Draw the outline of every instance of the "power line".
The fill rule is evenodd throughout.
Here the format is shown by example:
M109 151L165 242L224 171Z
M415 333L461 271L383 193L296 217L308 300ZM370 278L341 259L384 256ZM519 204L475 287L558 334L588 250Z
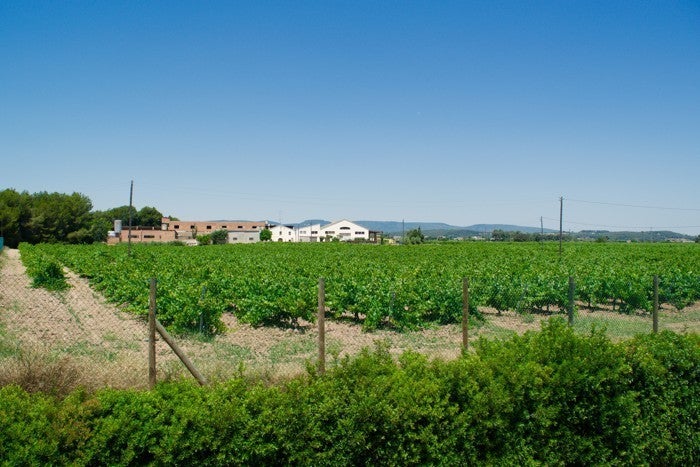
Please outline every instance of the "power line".
M623 207L645 209L667 210L678 211L687 211L700 212L700 208L687 208L669 207L659 206L641 205L618 203L609 202L595 201L580 200L567 198L567 201L574 202L589 204L593 204L614 206Z
M642 229L649 228L649 225L643 226L615 225L610 225L595 223L591 223L572 221L568 220L564 223L569 224L586 226L599 227L611 228L630 229ZM700 228L700 226L657 226L654 230L677 229ZM550 221L558 221L559 219L544 217L542 218Z

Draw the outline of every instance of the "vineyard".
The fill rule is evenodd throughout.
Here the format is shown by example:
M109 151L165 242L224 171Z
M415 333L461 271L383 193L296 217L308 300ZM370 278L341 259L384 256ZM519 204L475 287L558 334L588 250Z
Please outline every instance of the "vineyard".
M576 279L576 306L625 313L650 311L653 306L653 276L659 275L659 300L680 310L700 299L700 248L695 244L568 244L560 258L557 245L526 244L457 243L413 246L389 246L329 244L267 244L214 246L190 248L171 245L132 245L130 254L126 246L21 245L22 258L30 271L42 273L36 285L47 282L60 289L61 272L54 265L63 265L86 279L109 300L141 316L148 313L150 277L158 280L158 318L173 331L216 333L223 330L222 313L234 313L239 320L255 325L294 325L300 320L313 321L317 305L317 278L325 277L327 314L332 318L354 320L368 330L379 328L414 329L434 323L458 323L462 314L462 277L470 278L470 309L476 320L482 308L530 313L564 311L568 302L568 277Z

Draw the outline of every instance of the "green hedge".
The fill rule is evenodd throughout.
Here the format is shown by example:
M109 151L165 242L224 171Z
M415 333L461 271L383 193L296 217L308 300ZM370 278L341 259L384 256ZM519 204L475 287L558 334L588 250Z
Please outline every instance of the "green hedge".
M0 388L0 459L5 464L214 465L268 465L291 464L334 465L609 464L700 465L700 337L663 332L616 344L594 329L587 337L574 334L561 320L552 320L539 331L504 341L479 341L474 353L453 361L429 361L419 354L405 353L396 362L383 346L342 361L324 376L310 374L273 387L234 380L204 389L187 382L161 384L153 391L103 390L93 394L78 391L61 400L44 394L29 394L16 387Z

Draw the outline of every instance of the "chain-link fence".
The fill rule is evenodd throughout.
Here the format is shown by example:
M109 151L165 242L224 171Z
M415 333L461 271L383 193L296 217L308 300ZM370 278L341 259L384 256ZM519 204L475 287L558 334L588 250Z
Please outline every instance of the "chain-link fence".
M0 362L4 379L35 378L47 372L61 373L65 385L132 387L148 387L149 378L149 336L147 319L137 317L110 303L91 289L86 280L68 273L69 288L61 293L32 287L16 250L6 250L0 258ZM380 343L396 355L410 349L436 358L456 358L463 350L466 338L465 329L458 316L451 325L431 324L420 330L398 331L387 328L364 333L360 322L349 316L325 320L321 331L317 323L300 322L296 327L255 327L239 323L233 314L225 313L222 318L227 332L216 336L192 335L175 337L177 344L207 380L212 381L238 376L277 379L318 367L320 354L324 356L326 368L333 366L338 360ZM654 305L654 285L651 280L645 293L645 308L637 308L619 299L600 297L592 300L585 279L564 278L534 287L531 282L514 288L512 279L507 284L476 277L462 285L462 309L469 308L468 338L471 343L480 337L499 338L540 328L542 322L554 317L566 320L579 332L589 332L592 327L604 330L611 339L618 340L654 331L654 309L658 310L657 329L681 332L700 332L700 307L697 302L679 310L662 300L656 309ZM163 339L159 338L156 343L157 380L188 376L180 361Z

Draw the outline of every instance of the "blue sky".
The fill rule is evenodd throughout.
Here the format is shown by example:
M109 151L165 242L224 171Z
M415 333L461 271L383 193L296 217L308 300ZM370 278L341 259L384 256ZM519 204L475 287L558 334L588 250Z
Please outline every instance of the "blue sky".
M0 188L87 194L97 210L128 204L130 180L134 181L134 205L149 205L182 219L266 219L296 222L306 218L429 221L457 224L506 223L535 226L558 228L559 197L564 196L564 229L669 230L700 234L700 5L697 1L369 2L358 1L250 2L58 2L4 1L0 3Z

